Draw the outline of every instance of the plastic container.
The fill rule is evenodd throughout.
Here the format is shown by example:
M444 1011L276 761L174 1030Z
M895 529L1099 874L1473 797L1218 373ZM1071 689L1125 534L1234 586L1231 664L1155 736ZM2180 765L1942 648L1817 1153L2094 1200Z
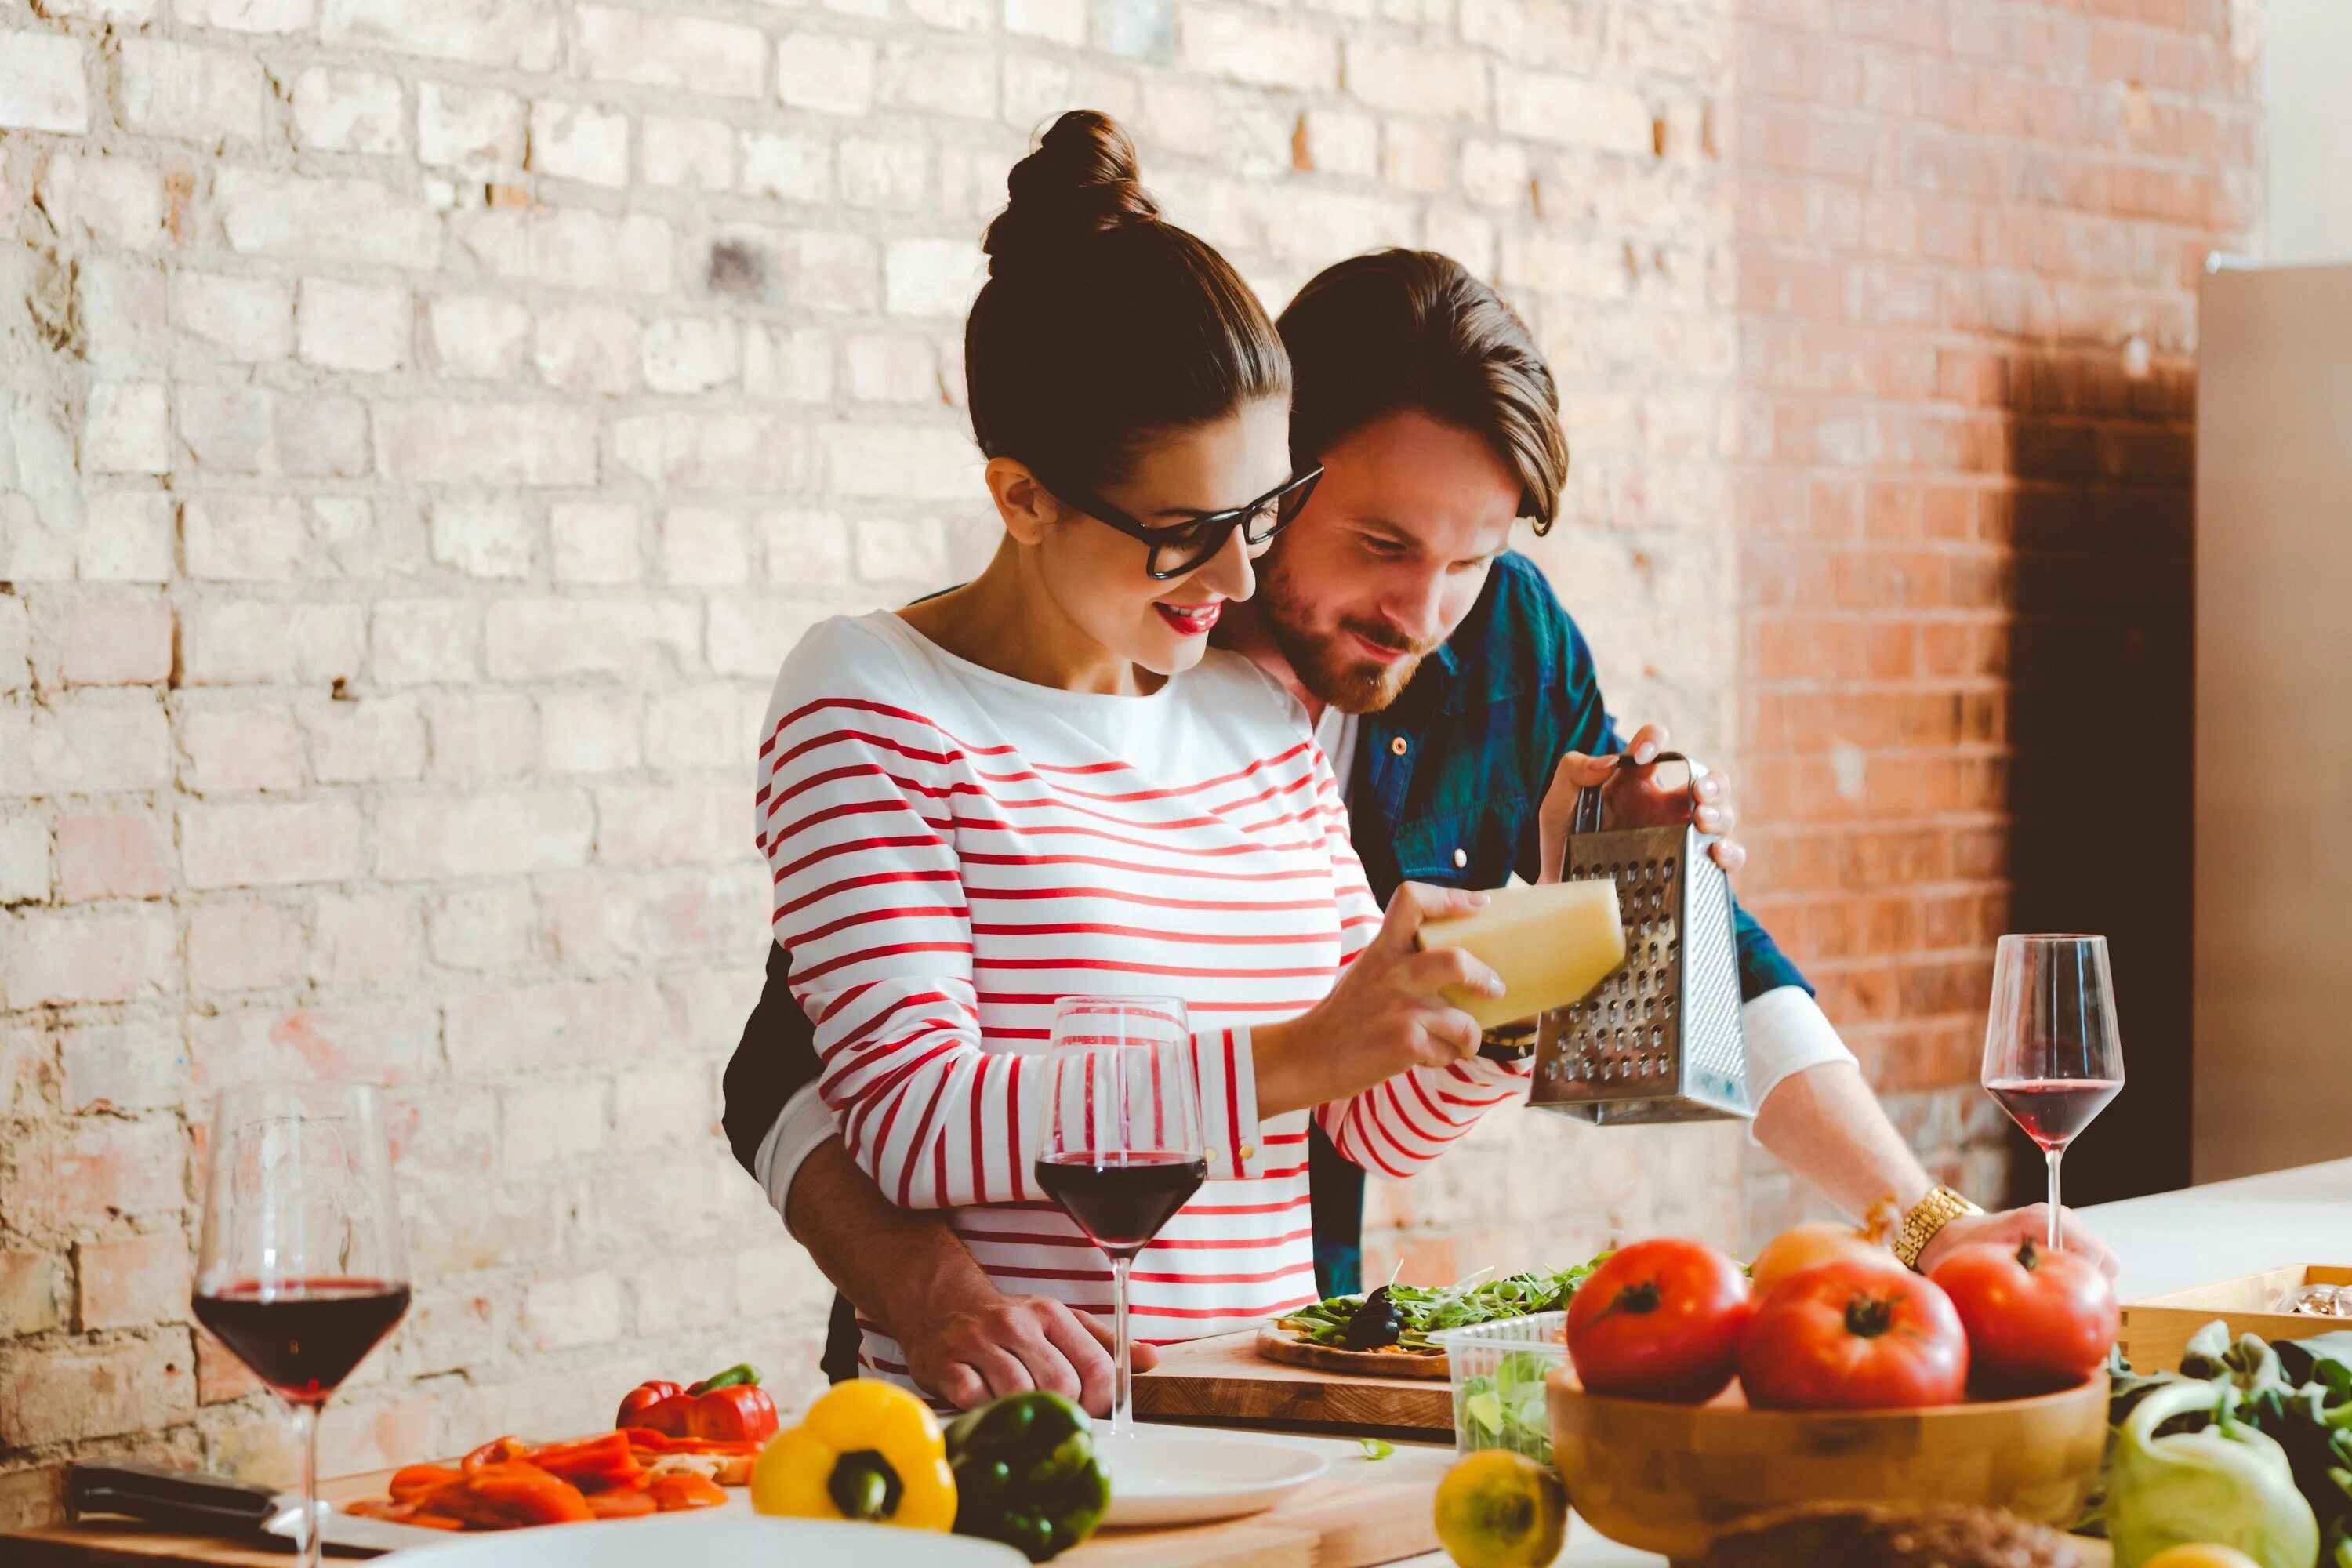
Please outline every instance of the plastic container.
M1568 1363L1564 1310L1552 1310L1440 1331L1430 1336L1448 1355L1458 1454L1499 1447L1517 1451L1548 1467L1555 1463L1545 1384L1549 1373Z

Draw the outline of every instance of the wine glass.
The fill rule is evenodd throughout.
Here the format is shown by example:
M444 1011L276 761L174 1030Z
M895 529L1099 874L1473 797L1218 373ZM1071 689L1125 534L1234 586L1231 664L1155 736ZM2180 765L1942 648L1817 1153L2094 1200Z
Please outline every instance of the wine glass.
M1207 1164L1185 1008L1175 998L1072 997L1059 1002L1046 1065L1049 1099L1044 1142L1034 1170L1039 1185L1111 1260L1114 1275L1116 1367L1111 1436L1132 1437L1129 1273L1133 1259L1203 1183Z
M374 1088L342 1083L278 1082L227 1088L217 1098L210 1131L211 1160L193 1307L195 1318L293 1408L301 1442L302 1568L316 1568L320 1559L316 1439L319 1414L335 1389L406 1311L410 1294L381 1103Z
M2048 1248L2062 1247L2060 1165L2066 1146L2119 1093L2125 1079L2105 938L2075 934L2010 934L1999 939L1981 1077L1982 1085L2045 1154L2048 1173Z

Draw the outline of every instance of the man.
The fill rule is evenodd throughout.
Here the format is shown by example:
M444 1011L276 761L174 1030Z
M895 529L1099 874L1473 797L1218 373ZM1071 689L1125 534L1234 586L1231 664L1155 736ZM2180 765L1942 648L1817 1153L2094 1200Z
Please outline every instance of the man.
M1608 779L1622 753L1644 763L1666 745L1654 725L1622 742L1601 703L1590 649L1531 562L1507 551L1515 519L1549 527L1568 467L1552 380L1525 328L1500 299L1454 261L1429 252L1390 251L1341 262L1307 284L1279 322L1294 366L1293 454L1327 470L1311 500L1260 563L1257 596L1227 611L1217 639L1256 662L1305 704L1349 802L1354 844L1381 901L1404 879L1488 889L1558 864L1576 791ZM1053 1300L1001 1294L939 1215L897 1209L847 1157L817 1096L810 1028L786 989L790 956L772 947L766 991L727 1074L726 1123L733 1149L846 1299L837 1304L825 1367L835 1379L856 1374L855 1307L901 1342L916 1382L958 1405L1037 1385L1107 1407L1111 1376L1105 1326ZM1857 1215L1890 1194L1906 1214L1905 1247L1926 1268L1958 1241L2041 1236L2040 1207L1989 1215L1931 1181L1887 1120L1799 973L1750 915L1738 911L1738 943L1757 1139L1843 1208ZM1362 1173L1316 1133L1310 1175L1318 1286L1328 1295L1360 1289ZM1727 780L1713 773L1696 784L1701 830L1728 836L1737 822ZM2076 1245L2105 1260L2105 1249L2070 1221ZM1725 841L1716 857L1735 870L1745 852Z

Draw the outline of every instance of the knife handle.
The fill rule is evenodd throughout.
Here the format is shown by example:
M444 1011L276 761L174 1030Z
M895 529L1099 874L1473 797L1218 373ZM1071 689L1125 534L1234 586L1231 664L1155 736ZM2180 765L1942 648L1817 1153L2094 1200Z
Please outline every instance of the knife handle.
M199 1472L131 1460L98 1460L75 1463L68 1468L68 1499L72 1514L110 1513L201 1531L246 1532L257 1530L280 1508L273 1489Z

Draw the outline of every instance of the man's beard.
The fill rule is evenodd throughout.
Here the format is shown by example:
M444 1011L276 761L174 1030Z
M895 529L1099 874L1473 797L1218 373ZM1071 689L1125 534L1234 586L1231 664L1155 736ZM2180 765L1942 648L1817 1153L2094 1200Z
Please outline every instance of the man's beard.
M1342 620L1333 633L1324 637L1304 631L1307 609L1279 568L1261 572L1258 594L1263 623L1304 687L1318 699L1343 712L1360 714L1380 711L1394 701L1411 680L1421 660L1444 640L1400 641L1391 628ZM1344 643L1349 633L1407 657L1385 663L1346 652Z

